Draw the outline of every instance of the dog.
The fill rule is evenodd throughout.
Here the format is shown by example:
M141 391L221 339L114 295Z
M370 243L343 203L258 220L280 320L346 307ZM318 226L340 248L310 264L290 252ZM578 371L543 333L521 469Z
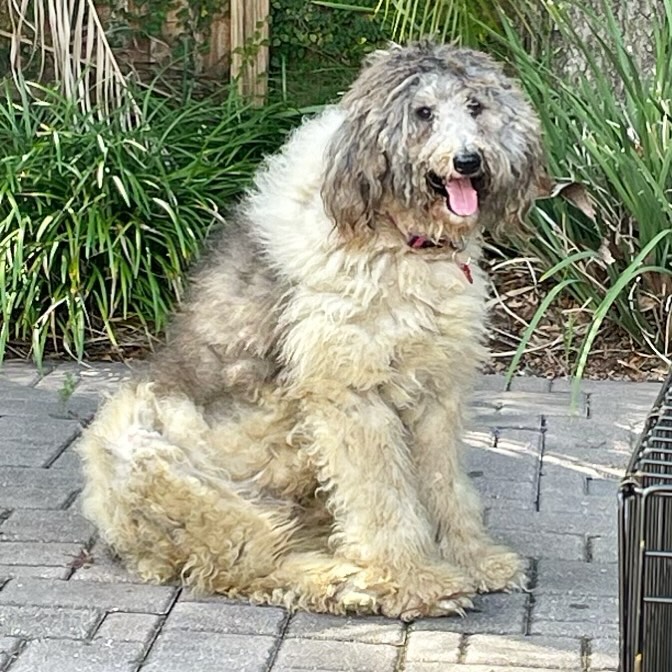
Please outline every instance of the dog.
M516 230L547 179L538 119L520 89L487 54L428 42L374 52L341 102L302 123L279 153L267 159L234 217L192 279L188 298L172 322L166 345L152 357L148 373L129 382L107 400L78 443L85 471L84 511L125 564L147 582L179 582L196 590L296 609L333 613L377 613L406 620L465 612L475 593L523 587L525 580L521 558L488 537L477 495L460 462L460 443L470 388L485 357L487 278L479 266L483 230Z

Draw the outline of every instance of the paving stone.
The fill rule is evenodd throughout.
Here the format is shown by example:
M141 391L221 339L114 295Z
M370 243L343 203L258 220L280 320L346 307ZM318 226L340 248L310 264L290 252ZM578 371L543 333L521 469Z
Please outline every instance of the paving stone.
M495 501L504 500L503 507L510 500L527 502L532 506L536 500L536 486L532 480L526 481L518 481L487 478L482 476L483 472L478 470L470 471L470 476L475 487L483 497Z
M448 664L458 662L460 650L461 635L456 633L444 631L419 630L408 633L406 652L406 662L428 662Z
M52 366L43 362L42 372L34 364L24 361L4 361L0 366L0 384L11 383L24 386L31 386L36 384L42 376L47 374L52 370Z
M44 606L85 607L92 605L104 610L117 611L133 611L147 613L166 613L173 600L174 588L163 586L124 584L106 584L91 582L58 581L35 579L13 579L0 592L0 604L10 604Z
M147 369L147 362L137 362L119 363L115 362L105 363L104 365L98 364L94 367L81 369L79 376L79 383L77 389L77 394L93 394L100 397L104 394L116 391L121 383L131 378L134 374L138 374Z
M14 655L18 648L21 640L8 637L0 637L0 668L5 669L5 666Z
M637 383L617 381L587 381L584 390L590 394L590 409L591 417L597 419L616 419L620 426L631 428L635 431L639 431L655 400L662 386L662 383Z
M64 450L67 443L30 443L18 441L7 441L0 437L0 465L5 466L30 467L47 467L52 464Z
M491 512L497 510L503 511L500 515L500 520L504 521L503 527L516 528L515 517L515 512L526 512L533 513L535 509L534 503L526 500L505 500L489 498L485 496L481 496L481 503L484 510L483 515L486 525L491 529L491 533L496 534L499 530L491 525L490 518ZM514 516L514 520L508 525L505 520L510 516Z
M135 372L141 372L147 368L147 362L138 361L125 363L111 362L97 362L92 364L67 362L60 363L49 373L38 382L35 387L39 390L49 391L53 393L60 393L66 388L74 386L71 397L86 398L88 402L98 403L104 394L115 391L122 381L126 380Z
M53 395L47 395L45 392L37 390L33 386L29 386L6 380L0 380L0 405L1 415L6 415L4 411L6 402L34 400L32 401L43 400L47 398L51 399Z
M72 472L79 473L82 467L81 459L78 454L74 450L71 443L50 465L50 469L59 469L68 470Z
M179 602L200 603L235 604L248 604L248 602L243 599L236 599L228 598L224 596L215 594L204 594L193 590L188 587L184 587L181 591L177 601Z
M481 433L472 433L467 435L468 446L465 450L465 466L474 478L482 477L494 480L506 480L520 483L527 482L534 483L537 477L540 434L536 432L517 432L509 434L504 433L497 437L497 446L493 445L495 440L494 436L489 437L492 443L486 443L485 436Z
M3 605L0 609L0 635L27 638L61 637L79 639L86 638L101 618L101 613L94 609L73 609L58 607L43 606L39 607Z
M404 668L406 672L557 672L557 668L553 669L545 667L544 668L534 667L512 667L507 665L506 667L489 665L452 665L448 667L443 663L411 663Z
M613 638L618 638L618 602L615 597L550 594L537 596L533 610L530 632L534 634L553 636L563 636Z
M53 579L67 579L71 572L71 569L67 567L41 566L5 565L0 565L0 582L13 578L21 579L26 578Z
M56 456L79 434L81 427L80 423L72 420L50 420L38 416L28 421L24 418L8 417L0 417L0 464L7 466L17 466L38 467L43 466Z
M52 368L45 376L41 377L35 387L39 390L58 393L62 391L64 387L76 390L80 382L81 373L85 369L85 365L75 362L54 362ZM94 368L100 366L100 364L96 364Z
M582 414L584 410L572 404L570 393L558 391L554 392L546 392L517 390L504 392L478 391L472 395L472 404L476 410L489 409L501 417L522 416L529 417L542 416L565 416Z
M0 541L0 564L9 565L66 567L71 565L82 549L81 544L63 543L53 543L31 542Z
M13 466L40 467L49 465L63 450L63 445L37 444L29 444L18 442L9 442L0 439L0 459L3 466Z
M550 559L583 561L585 553L585 538L580 535L557 534L553 532L539 531L531 531L523 529L514 530L498 529L492 528L491 533L495 539L507 545L525 557L538 559L545 558Z
M95 531L94 526L76 511L62 511L58 510L50 511L23 510L19 509L13 512L0 526L0 539L15 541L65 542L84 544L89 542Z
M522 593L492 594L476 596L474 600L474 610L468 611L465 617L431 618L418 620L409 626L409 631L441 631L463 633L499 634L503 635L523 633L527 610L528 595Z
M475 382L474 389L477 391L483 391L504 392L506 388L506 379L504 375L500 374L483 374L478 376Z
M142 655L142 644L127 642L120 642L111 647L101 640L90 643L80 641L63 639L52 639L50 640L38 640L29 642L12 667L12 672L55 672L63 670L69 672L135 672L138 661Z
M161 617L153 614L118 612L107 614L96 633L94 639L110 640L111 642L124 641L147 643L156 632L161 621Z
M587 480L587 493L589 497L596 496L596 497L611 498L616 502L619 489L619 481L616 479L604 479L588 477Z
M590 544L591 550L592 562L599 563L618 563L618 538L614 535L605 535L591 538Z
M611 397L611 403L617 402L622 403L629 398L646 400L645 395L652 399L652 403L661 387L661 382L634 382L627 380L600 380L582 379L580 383L580 390L584 393L606 395L605 399ZM567 392L573 389L574 378L558 377L552 380L552 390ZM643 402L642 407L647 406Z
M82 491L77 492L75 497L70 499L65 505L63 510L70 511L81 515L82 509Z
M276 646L276 639L268 636L249 636L213 633L205 633L175 630L168 633L161 632L142 668L143 672L182 672L189 670L200 672L220 672L224 671L247 672L265 672L272 652Z
M506 505L494 508L488 514L488 525L492 530L505 529L519 529L544 532L550 530L562 534L577 534L595 536L613 534L616 529L617 519L616 510L610 511L600 511L586 510L578 513L564 512L557 512L547 509L541 511L527 510Z
M561 475L552 476L547 468L545 473L541 476L540 486L539 507L543 510L549 510L555 513L567 513L574 514L603 512L607 513L617 511L617 497L606 497L587 494L588 480L582 475L578 473L568 473L561 470Z
M49 419L56 421L85 421L94 413L99 401L95 397L76 394L68 396L60 391L47 391L39 388L40 382L36 388L25 388L7 389L7 384L3 385L0 397L0 416L8 416L18 420L23 419L27 424L36 418Z
M616 565L611 565L558 560L543 559L538 564L538 586L535 590L536 595L551 593L573 598L575 596L616 596L618 592L618 578Z
M551 391L552 379L535 376L514 376L511 380L510 391L541 392L547 393Z
M536 458L540 450L543 434L540 429L527 429L521 430L504 428L496 430L496 445L503 452L501 454L519 456L520 454L529 455Z
M484 664L504 666L508 665L529 666L536 667L542 665L547 667L577 671L581 666L581 644L579 639L526 636L509 636L473 635L468 638L464 662L470 664Z
M403 625L398 621L381 617L365 616L360 617L354 616L344 617L321 614L297 613L291 618L285 637L293 638L324 639L342 641L355 641L373 644L382 644L401 645L404 641L404 632Z
M75 571L70 580L74 582L126 583L131 584L143 584L142 579L126 569L119 559L113 556L107 545L98 540L89 551L90 560Z
M0 380L0 415L26 419L47 418L59 420L86 420L91 417L98 404L99 392L94 393L79 385L78 366L64 363L38 380L33 387Z
M531 414L523 415L515 413L510 413L494 412L482 407L475 407L472 412L475 421L482 425L487 425L497 430L524 431L540 431L542 424L542 416L537 414Z
M617 504L614 500L604 497L595 497L591 498L583 497L570 497L567 495L551 495L546 491L541 491L539 498L539 508L543 511L550 511L554 513L565 513L569 515L588 516L595 516L600 513L615 520L617 508Z
M619 665L619 641L615 639L596 638L591 640L589 645L590 649L590 670L616 670Z
M276 660L272 668L273 672L283 672L320 669L327 671L350 672L394 672L400 648L383 644L371 644L360 642L328 641L309 639L285 639L280 646Z
M246 604L199 603L181 602L174 606L163 628L164 632L175 629L184 630L223 633L230 634L267 635L278 636L286 619L285 611L279 608L258 606Z
M575 418L554 418L549 423L545 436L545 455L554 457L560 463L578 469L592 468L598 471L602 468L606 475L614 474L626 466L634 445L636 436L627 428L618 426L612 421L601 421L593 419Z
M463 441L467 447L467 452L469 452L469 448L482 449L488 449L494 446L496 442L496 431L490 427L478 425L471 423L469 429L463 433Z
M63 506L81 486L82 480L81 476L67 473L62 470L54 470L18 467L0 467L0 508L14 509L18 508L31 509L57 509Z

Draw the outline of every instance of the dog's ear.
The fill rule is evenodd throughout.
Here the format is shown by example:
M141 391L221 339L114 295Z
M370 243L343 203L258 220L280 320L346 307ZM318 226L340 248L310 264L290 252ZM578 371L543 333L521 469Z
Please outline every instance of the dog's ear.
M545 158L540 150L532 153L528 158L519 176L516 189L512 190L511 194L505 205L505 224L509 229L520 230L525 224L525 220L534 203L545 190L547 185L550 180L546 166Z
M387 168L387 160L378 142L379 132L378 125L370 122L366 114L347 116L326 148L325 165L321 194L325 210L338 229L345 234L353 235L372 227L374 214L382 199Z
M520 234L525 228L525 219L536 200L543 197L546 192L551 181L548 174L546 158L540 139L539 129L534 122L530 127L525 129L525 135L518 136L528 138L523 151L519 152L518 160L510 164L508 177L509 185L500 204L502 216L498 217L492 228L493 234L497 237L501 235Z

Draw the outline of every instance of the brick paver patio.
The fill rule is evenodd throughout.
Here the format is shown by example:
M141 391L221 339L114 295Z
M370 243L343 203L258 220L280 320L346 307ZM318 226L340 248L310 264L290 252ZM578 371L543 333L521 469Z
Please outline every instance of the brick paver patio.
M83 423L89 422L105 389L112 389L129 370L117 364L59 364L40 374L30 365L9 362L0 371L0 672L289 672L305 670L368 672L586 672L617 669L617 580L616 495L618 479L660 385L586 381L573 411L567 382L520 377L507 393L501 376L484 376L479 380L468 452L469 469L485 500L487 520L495 535L529 558L531 592L481 597L466 618L424 619L408 626L380 618L342 618L301 614L291 616L279 608L255 607L218 598L198 599L175 587L141 585L111 559L88 523L78 513L78 496L82 483L77 458L72 449Z

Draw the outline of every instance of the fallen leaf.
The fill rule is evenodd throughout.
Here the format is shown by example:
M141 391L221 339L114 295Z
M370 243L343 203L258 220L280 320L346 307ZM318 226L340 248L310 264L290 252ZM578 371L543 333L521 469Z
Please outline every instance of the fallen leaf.
M74 556L69 566L73 569L78 569L84 567L88 567L92 565L94 561L92 554L86 549L82 549L78 555Z
M547 177L539 186L538 200L554 198L559 196L571 203L593 221L595 221L596 215L595 209L589 194L584 185L577 182L554 182Z

